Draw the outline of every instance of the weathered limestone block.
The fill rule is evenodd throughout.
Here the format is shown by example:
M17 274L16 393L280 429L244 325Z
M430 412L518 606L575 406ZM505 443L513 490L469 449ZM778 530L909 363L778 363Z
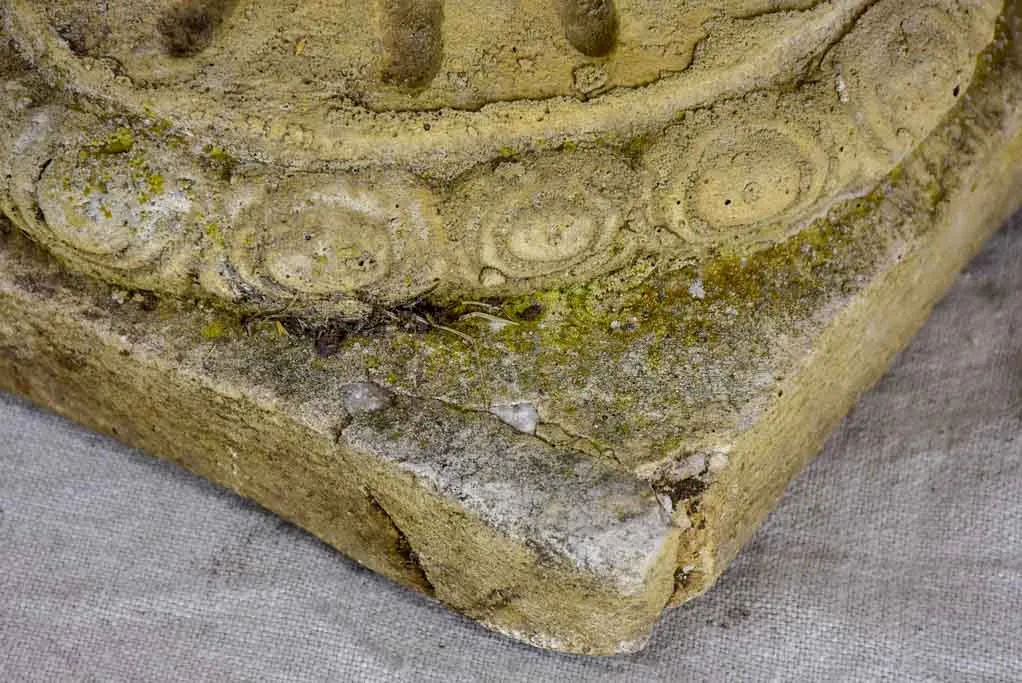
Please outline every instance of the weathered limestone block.
M263 504L359 561L508 635L551 649L604 655L640 649L662 610L707 591L859 394L879 376L971 254L1018 205L1022 169L1022 0L543 0L448 2L441 0L110 0L0 1L0 387L188 468Z

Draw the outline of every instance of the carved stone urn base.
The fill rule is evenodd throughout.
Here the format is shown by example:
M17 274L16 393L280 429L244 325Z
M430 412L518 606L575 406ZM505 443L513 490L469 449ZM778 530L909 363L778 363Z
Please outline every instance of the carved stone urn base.
M543 117L516 104L458 109L459 81L441 67L465 56L438 57L427 40L425 61L408 58L408 36L386 34L381 88L363 93L370 110L399 112L384 124L345 110L316 129L239 107L216 115L172 94L185 76L127 60L108 62L69 16L44 17L25 2L6 0L0 13L14 42L0 48L6 115L0 126L0 388L191 470L260 503L360 562L502 633L544 648L590 655L640 650L662 611L708 591L859 394L878 378L981 243L1022 204L1022 3L1008 3L774 2L717 4L734 30L798 17L826 47L792 38L778 56L807 52L759 94L736 76L710 109L672 95L728 66L711 36L673 68L681 81L648 85L648 107L636 109L628 90L651 79L629 55L627 3L618 3L618 18L587 29L567 6L564 54L546 61L525 55L493 68L557 69L577 50L581 63L561 94L557 80L504 81L500 99L552 97ZM184 36L156 21L173 59L183 60L235 22L259 17L259 3L240 2L231 14ZM432 3L382 3L383 27L401 11L432 26ZM99 86L102 70L131 112L117 114ZM143 69L152 69L148 105L129 101ZM479 114L480 148L465 146L463 118ZM664 113L647 134L622 135L620 127ZM316 40L287 42L289 59L314 54ZM580 133L593 110L615 133ZM328 225L340 214L359 227L341 238ZM451 155L432 155L425 134L431 129ZM63 31L50 46L46 33L45 20ZM347 148L337 140L365 124Z

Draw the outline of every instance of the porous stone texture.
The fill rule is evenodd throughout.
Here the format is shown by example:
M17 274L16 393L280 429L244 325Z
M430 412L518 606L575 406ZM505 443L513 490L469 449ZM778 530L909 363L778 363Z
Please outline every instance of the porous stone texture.
M860 391L876 379L978 245L1018 206L1022 164L1020 0L694 0L683 2L604 0L273 2L254 0L0 1L0 386L234 489L300 525L367 566L452 606L489 627L542 647L605 655L640 648L661 611L709 589Z

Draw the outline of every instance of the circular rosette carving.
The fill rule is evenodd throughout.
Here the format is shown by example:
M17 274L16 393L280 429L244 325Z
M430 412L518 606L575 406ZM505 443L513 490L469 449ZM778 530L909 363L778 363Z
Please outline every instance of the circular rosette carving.
M231 238L231 263L243 281L263 296L313 305L334 301L343 306L359 302L394 304L414 298L436 284L444 269L444 249L435 233L436 210L429 192L402 178L343 178L315 175L290 178L269 189L242 214Z
M650 157L650 166L660 175L658 209L669 230L694 243L718 242L724 238L756 237L776 229L783 231L806 216L819 199L829 174L829 157L811 134L795 125L780 121L759 123L751 119L739 118L724 127L712 129L689 146L670 140Z
M978 54L992 38L992 22L983 22L982 28L976 17L945 7L945 3L930 3L923 6L893 0L877 4L863 16L856 28L840 46L834 57L839 97L850 109L855 122L864 127L896 158L902 157L934 129L969 85Z
M93 143L61 151L43 167L35 188L35 210L21 212L28 220L27 229L42 243L76 266L132 285L157 289L173 289L188 277L183 262L189 255L186 250L176 248L204 213L193 191L202 181L202 171L179 155L136 138L129 129L120 129Z
M495 170L470 179L457 191L450 211L462 213L461 223L468 227L466 239L478 246L468 254L468 278L488 290L521 290L569 281L581 281L608 271L623 264L636 251L636 234L627 228L636 192L634 173L625 163L609 154L568 153L520 162L502 164Z

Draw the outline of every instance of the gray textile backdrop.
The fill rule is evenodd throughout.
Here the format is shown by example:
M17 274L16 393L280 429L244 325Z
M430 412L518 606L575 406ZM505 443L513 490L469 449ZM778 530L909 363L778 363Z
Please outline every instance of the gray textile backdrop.
M57 680L602 681L862 680L1022 681L1022 223L1020 216L974 262L883 381L859 403L816 462L793 483L784 502L712 592L665 617L646 652L605 660L553 655L506 640L367 571L268 513L193 476L0 395L0 682Z

